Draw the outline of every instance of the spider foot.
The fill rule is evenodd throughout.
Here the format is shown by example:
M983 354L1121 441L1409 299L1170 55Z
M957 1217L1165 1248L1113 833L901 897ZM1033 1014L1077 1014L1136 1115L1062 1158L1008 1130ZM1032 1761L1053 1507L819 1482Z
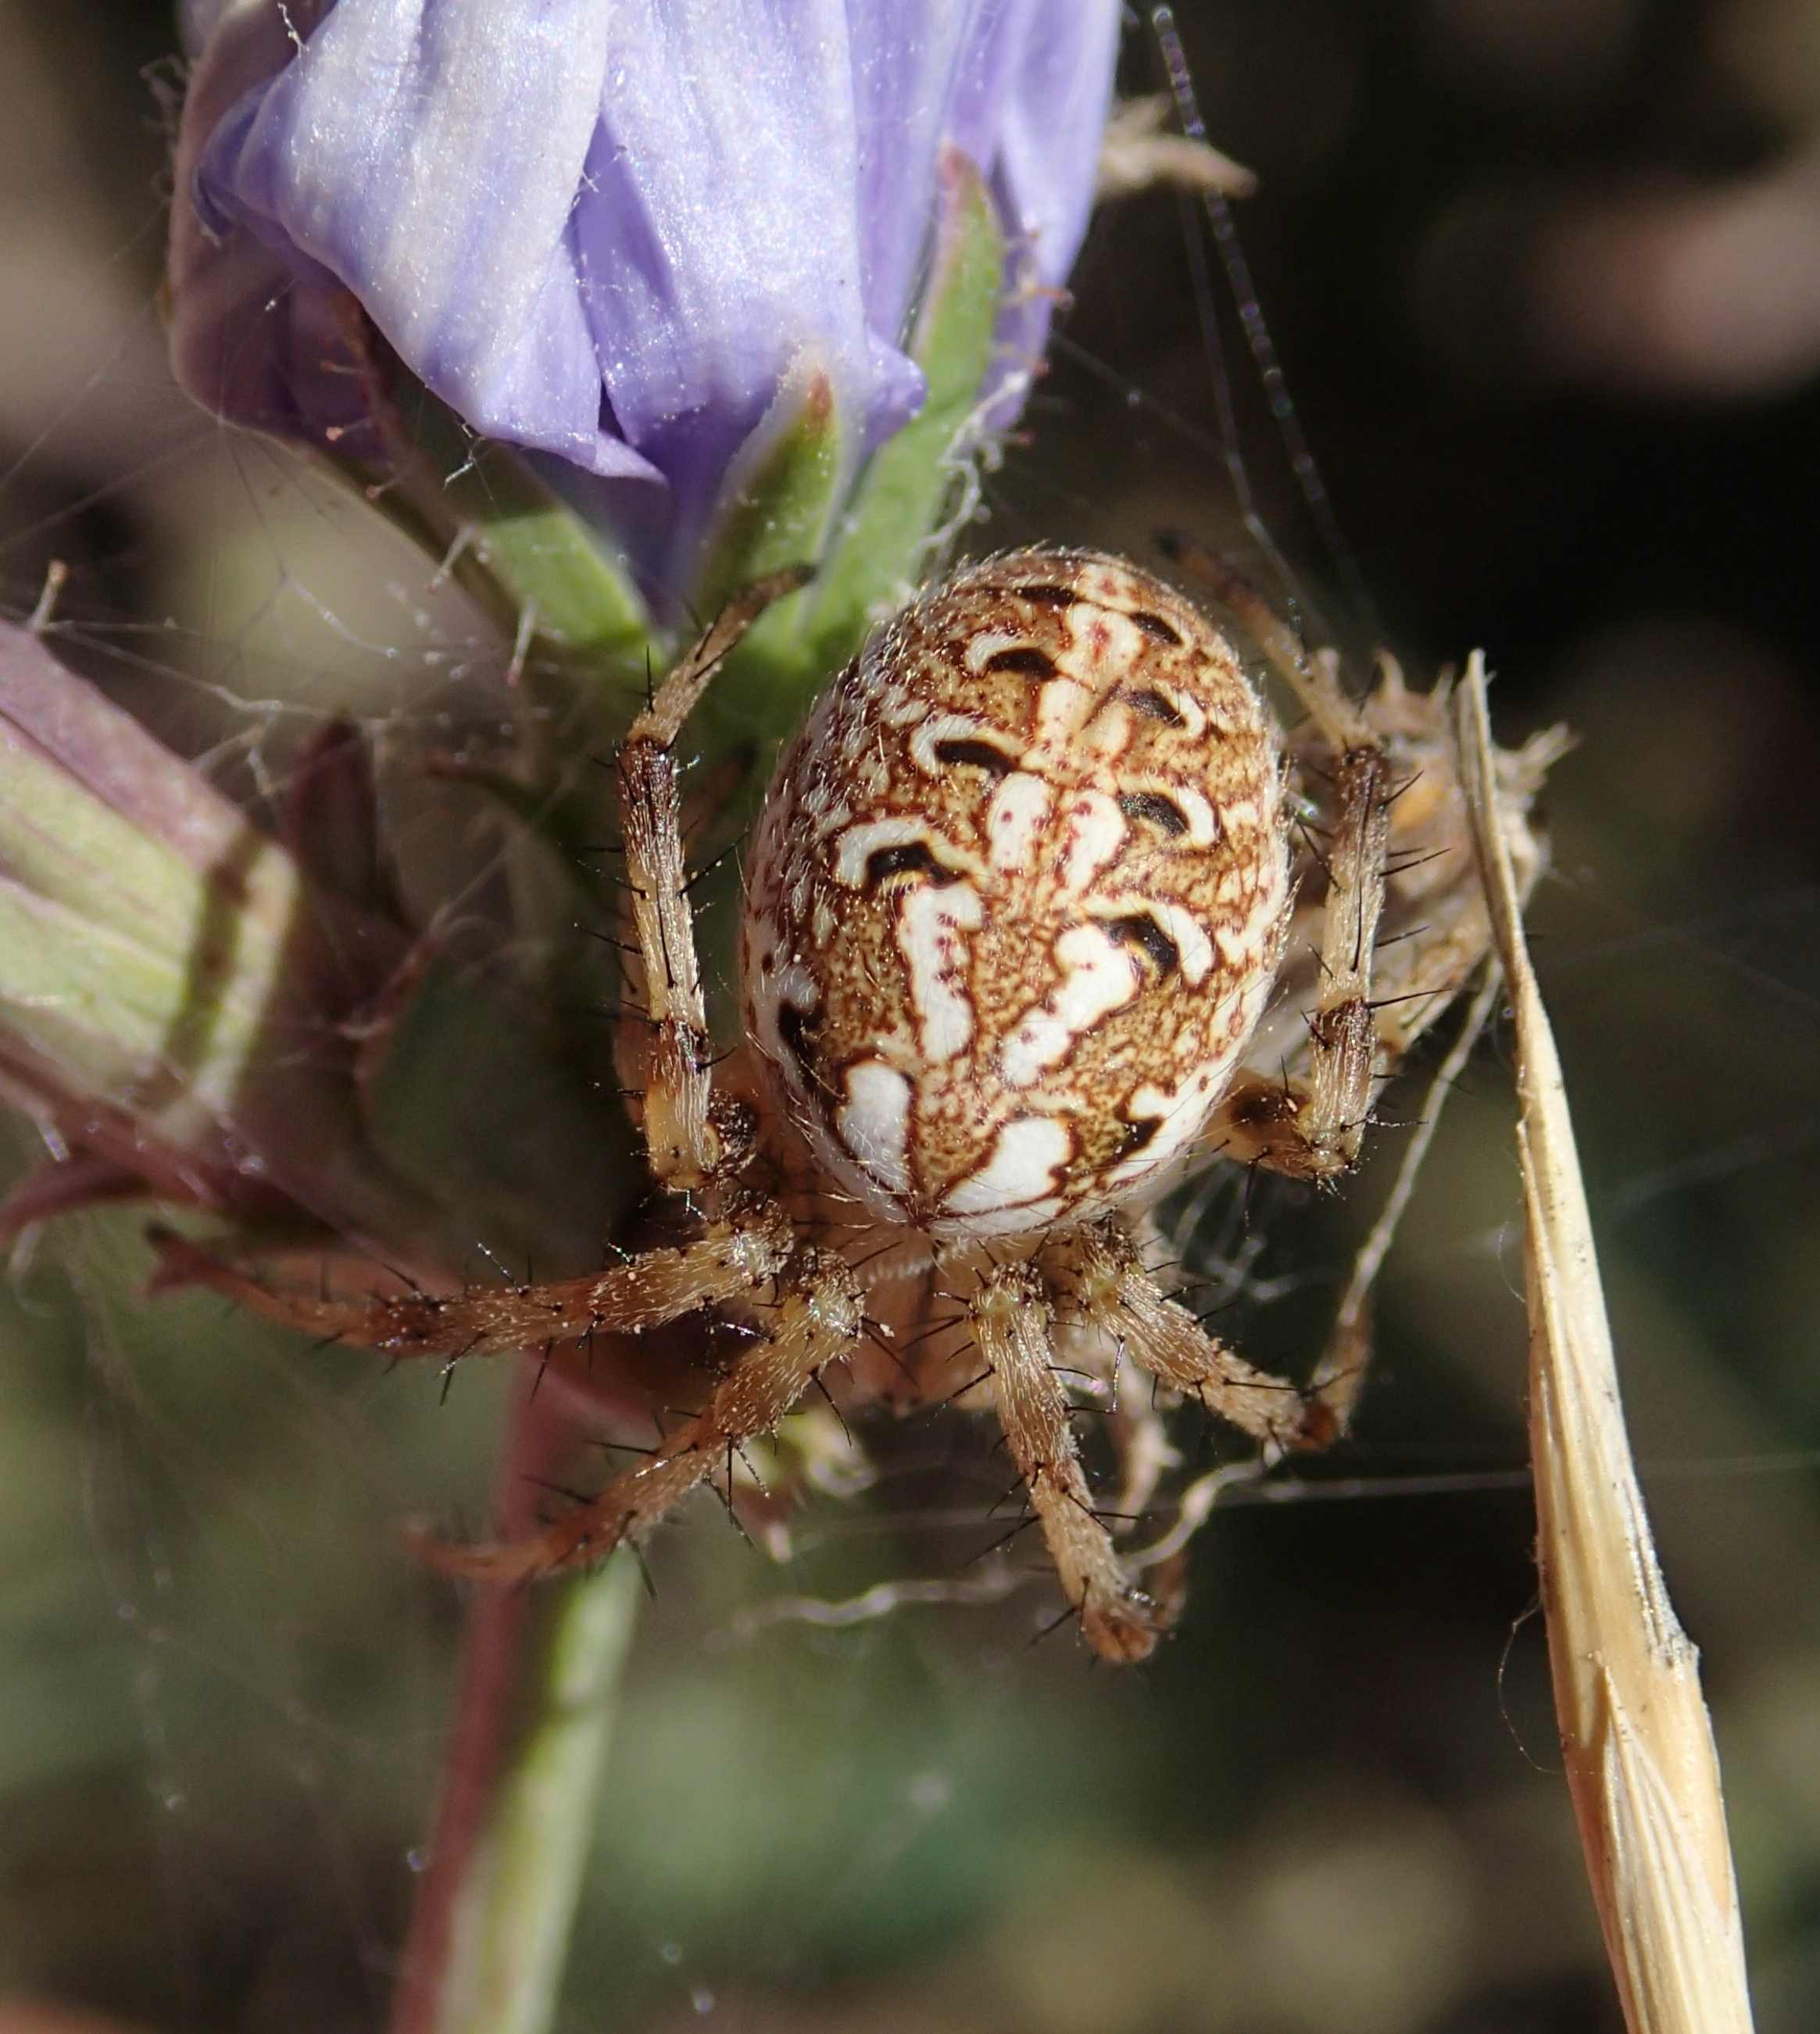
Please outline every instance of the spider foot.
M1148 1594L1134 1586L1116 1587L1090 1586L1081 1603L1079 1612L1083 1634L1096 1654L1114 1664L1135 1664L1150 1657L1171 1623L1161 1606Z

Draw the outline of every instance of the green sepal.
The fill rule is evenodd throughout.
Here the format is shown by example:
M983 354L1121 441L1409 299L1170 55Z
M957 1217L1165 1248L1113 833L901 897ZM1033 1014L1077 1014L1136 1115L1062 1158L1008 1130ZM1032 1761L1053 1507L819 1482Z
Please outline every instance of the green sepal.
M704 707L704 749L715 753L738 736L775 743L792 728L816 690L856 653L872 623L908 597L934 536L963 484L967 462L979 445L978 403L987 377L1004 285L1006 250L996 209L978 171L966 157L951 149L943 160L940 206L931 272L909 350L925 377L925 397L919 412L870 456L850 493L842 494L854 455L824 375L803 373L787 385L757 433L751 478L735 480L703 584L700 610L710 614L730 592L767 572L808 559L820 561L815 584L767 613L734 653Z
M554 680L565 691L581 681L588 692L608 686L624 719L642 686L653 623L624 561L604 550L582 515L541 476L529 456L505 443L478 438L456 414L404 371L375 330L363 323L358 338L366 362L369 407L385 450L384 467L361 457L329 456L328 463L476 601L513 649L519 674L540 695Z
M580 1049L563 1029L584 1015L527 998L501 972L411 936L398 921L377 848L336 861L340 881L377 883L376 895L335 895L196 772L21 631L0 630L0 1067L36 1094L77 1144L92 1117L114 1126L109 1153L136 1135L178 1166L186 1158L217 1180L249 1152L247 1209L268 1221L281 1199L347 1233L448 1258L471 1249L477 1231L506 1248L542 1237L543 1255L591 1261L610 1211L625 1135L612 1098L589 1083L610 1060L603 1019L587 1012Z
M9 628L0 651L0 1013L7 1034L41 1057L68 1094L103 1101L134 1098L131 1113L150 1131L180 1143L190 1124L228 1114L276 1032L294 1032L306 1019L327 979L323 939L330 910L312 910L310 891L293 858L198 775L86 682L65 671L32 636Z
M707 541L693 601L704 620L715 614L734 593L770 572L818 561L826 550L850 474L852 448L828 377L819 365L805 362L786 379L764 418L732 463L715 524ZM746 633L708 694L700 716L703 752L721 755L738 741L773 741L791 726L801 705L805 681L817 676L804 633L805 593L779 600Z
M694 598L704 617L717 611L734 592L767 574L818 559L827 542L849 448L828 376L820 366L803 362L786 378L760 423L735 456L723 485L722 505L704 546ZM790 614L788 603L779 602L759 626L774 626Z
M379 1161L360 1135L342 1022L395 965L403 942L395 925L312 886L292 858L201 777L22 631L5 630L0 648L0 1055L78 1140L88 1113L123 1126L162 1147L219 1169L235 1150L258 1153L257 1182L355 1230L417 1240L434 1228L431 1206Z
M1005 275L1006 248L995 208L977 169L968 158L951 148L942 163L942 195L932 272L909 351L925 377L926 396L919 412L876 452L868 463L816 584L804 632L812 664L824 674L839 668L855 653L872 621L899 606L923 575L918 569L964 478L966 462L978 447L978 407L988 373Z

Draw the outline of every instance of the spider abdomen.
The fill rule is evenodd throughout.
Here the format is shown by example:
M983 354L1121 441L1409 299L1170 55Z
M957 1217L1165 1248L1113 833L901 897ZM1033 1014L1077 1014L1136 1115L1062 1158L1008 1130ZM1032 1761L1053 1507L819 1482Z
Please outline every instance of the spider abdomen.
M745 1019L789 1109L831 1178L880 1215L944 1237L993 1236L1092 1215L1140 1192L1188 1154L1243 1053L1274 978L1289 888L1279 737L1227 639L1164 584L1127 563L1097 554L1031 550L963 570L880 631L820 698L771 784L756 839L741 942Z

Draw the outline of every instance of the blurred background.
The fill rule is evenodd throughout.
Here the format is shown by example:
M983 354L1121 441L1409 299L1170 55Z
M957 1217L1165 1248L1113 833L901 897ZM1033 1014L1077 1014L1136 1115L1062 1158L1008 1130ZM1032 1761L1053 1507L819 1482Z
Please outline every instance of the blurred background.
M1090 540L1145 554L1159 529L1188 528L1231 548L1320 636L1392 642L1417 674L1485 646L1505 740L1562 719L1580 737L1551 791L1555 863L1533 915L1576 1110L1638 1450L1666 1568L1716 1711L1763 2034L1820 2025L1820 576L1813 561L1820 432L1820 9L1796 0L1187 0L1177 16L1212 135L1262 179L1239 221L1293 400L1348 545L1336 555L1298 491L1206 249L1166 193L1108 211L1083 257L1064 344L969 541ZM563 2025L578 2030L990 2028L1027 2034L1611 2034L1617 2027L1553 1745L1524 1462L1521 1262L1508 1074L1495 1042L1454 1103L1386 1278L1375 1381L1345 1454L1219 1513L1199 1538L1182 1634L1141 1672L1094 1672L1066 1633L1033 1649L1041 1588L828 1629L800 1611L885 1581L962 1584L1002 1476L958 1424L895 1437L891 1470L865 1500L806 1514L791 1567L772 1567L707 1513L664 1538L611 1760ZM445 1405L433 1381L288 1343L197 1302L140 1302L138 1222L84 1218L41 1234L0 1292L0 1999L52 2001L171 2032L378 2028L430 1802L459 1630L456 1604L397 1551L400 1517L482 1509L501 1380L467 1370ZM0 157L0 601L24 616L53 557L70 565L64 648L173 741L257 800L322 710L358 711L382 744L395 835L426 890L438 880L413 757L497 708L498 646L325 485L190 411L165 378L156 312L172 28L163 5L6 5L0 24L13 89ZM1305 1366L1400 1141L1393 1129L1353 1190L1318 1208L1285 1192L1258 1203L1222 1325L1272 1368ZM1295 579L1282 584L1236 516L1233 446ZM1238 419L1223 426L1206 305L1212 303ZM1154 52L1133 32L1128 86L1152 88ZM1236 1233L1216 1207L1202 1253Z

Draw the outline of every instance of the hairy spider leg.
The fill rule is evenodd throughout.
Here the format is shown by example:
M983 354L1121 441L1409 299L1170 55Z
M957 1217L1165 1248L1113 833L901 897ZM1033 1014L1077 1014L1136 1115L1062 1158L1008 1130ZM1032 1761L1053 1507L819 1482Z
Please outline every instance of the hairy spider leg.
M751 1153L756 1125L744 1104L714 1094L711 1052L685 867L675 742L683 725L731 650L767 607L806 581L807 572L794 568L759 580L738 594L662 681L646 710L632 722L616 761L628 885L643 972L643 998L651 1042L641 1113L651 1171L659 1185L680 1192L698 1189L737 1169Z
M999 1419L1066 1597L1090 1646L1103 1657L1123 1663L1139 1661L1152 1652L1164 1627L1148 1598L1133 1587L1114 1548L1109 1528L1094 1507L1069 1417L1070 1407L1055 1373L1053 1340L1053 1309L1045 1283L1034 1265L1026 1263L997 1267L984 1276L970 1303L978 1345L993 1375Z
M1323 921L1319 1000L1308 1017L1308 1071L1304 1076L1286 1079L1243 1068L1229 1089L1209 1127L1210 1142L1231 1158L1324 1185L1354 1166L1362 1146L1377 1055L1377 1029L1371 992L1377 930L1384 900L1389 822L1389 764L1382 749L1374 744L1349 749L1339 759L1335 783L1336 809Z
M189 1284L206 1285L255 1315L327 1342L382 1351L396 1358L426 1357L450 1360L470 1355L514 1353L556 1342L581 1342L595 1334L638 1334L702 1308L748 1297L781 1274L790 1259L793 1232L781 1210L754 1199L685 1246L651 1249L599 1274L546 1284L478 1285L450 1296L419 1292L367 1298L331 1295L299 1286L270 1284L164 1229L151 1232L161 1259L154 1289Z
M1288 1450L1319 1448L1334 1438L1334 1426L1318 1402L1310 1400L1292 1383L1255 1368L1207 1330L1188 1308L1166 1294L1143 1264L1139 1247L1128 1225L1115 1216L1075 1232L1053 1248L1045 1259L1056 1289L1081 1319L1116 1340L1138 1365L1169 1390L1180 1393L1261 1444L1273 1458Z
M797 1252L782 1285L773 1325L759 1333L716 1386L704 1409L665 1439L651 1454L535 1535L505 1542L467 1546L450 1545L419 1531L413 1542L431 1565L452 1575L497 1584L526 1581L604 1559L621 1545L640 1544L676 1503L703 1483L724 1476L731 1500L731 1461L745 1442L775 1428L806 1392L824 1368L850 1355L862 1330L863 1300L858 1279L839 1257L805 1248Z

